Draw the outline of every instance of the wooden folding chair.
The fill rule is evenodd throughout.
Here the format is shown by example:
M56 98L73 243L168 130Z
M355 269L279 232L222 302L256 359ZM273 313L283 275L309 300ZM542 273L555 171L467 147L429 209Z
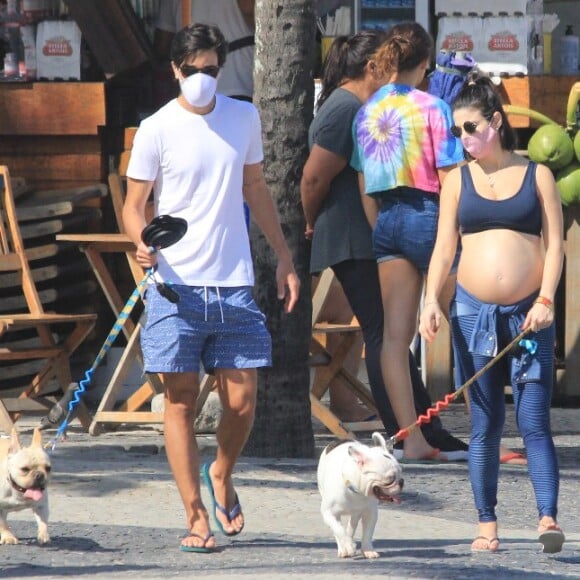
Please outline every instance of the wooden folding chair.
M0 165L1 190L0 201L0 276L17 275L24 298L25 310L12 313L0 312L0 358L3 378L9 376L13 365L30 363L33 374L29 384L21 389L17 397L3 397L0 390L0 428L9 433L14 423L23 412L40 412L49 410L53 403L41 398L47 388L54 380L64 391L72 381L69 357L78 348L94 327L96 320L96 314L58 314L45 312L27 258L17 217L12 185L8 168ZM36 337L23 341L12 333L32 328ZM88 416L82 408L79 417L84 426L88 426ZM58 339L59 333L66 333L63 339Z
M313 296L312 319L312 338L310 348L312 358L324 362L313 364L316 368L310 394L312 415L320 421L333 433L341 439L355 439L354 432L360 430L381 429L383 424L379 421L372 421L356 423L344 423L320 401L333 381L339 381L356 395L372 414L377 414L374 400L368 388L356 377L343 367L344 361L354 345L356 338L356 334L361 332L358 322L354 316L350 324L336 324L318 321L325 304L329 298L331 288L335 278L332 270L328 268L321 275L319 283ZM337 332L341 338L339 345L331 355L328 351L319 336Z

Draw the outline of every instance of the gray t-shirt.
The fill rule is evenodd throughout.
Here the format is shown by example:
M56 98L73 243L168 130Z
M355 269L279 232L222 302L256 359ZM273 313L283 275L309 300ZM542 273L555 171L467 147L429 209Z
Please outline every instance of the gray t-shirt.
M355 95L338 87L328 98L317 113L309 129L309 143L310 149L315 144L342 157L347 161L347 165L331 182L328 194L322 206L314 226L310 267L311 273L317 273L332 265L351 259L374 259L372 248L371 229L363 211L358 184L358 174L349 164L353 149L352 125L355 116L362 104Z

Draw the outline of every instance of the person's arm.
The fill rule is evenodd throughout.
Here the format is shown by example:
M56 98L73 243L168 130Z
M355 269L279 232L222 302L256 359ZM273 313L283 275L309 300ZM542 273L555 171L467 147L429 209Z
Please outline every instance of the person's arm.
M275 206L264 176L261 163L245 165L243 175L243 192L245 200L249 207L252 218L264 234L276 254L278 261L276 276L279 300L286 298L285 305L285 312L291 312L297 301L299 293L300 282L294 268L291 254L282 231Z
M302 205L307 225L307 231L312 229L324 200L328 194L331 181L347 166L347 160L341 156L315 144L312 149L304 167L300 188Z
M452 113L450 107L444 102L438 100L439 106L432 107L429 111L429 122L428 129L431 135L431 142L435 164L441 189L446 178L454 168L465 164L463 147L460 139L455 137L451 134L451 127L453 123Z
M459 195L461 184L460 169L450 172L444 182L441 193L440 202L440 210L438 222L436 241L430 262L427 276L424 306L420 316L420 323L419 330L422 336L429 342L433 340L440 326L443 313L438 301L442 289L449 275L456 253L459 233L457 216Z
M457 167L465 164L465 162L462 162L462 163L454 165L438 168L437 171L440 184L441 188L442 187L445 180L451 171Z
M361 200L364 212L371 228L374 229L375 224L378 216L379 208L379 202L374 198L366 194L364 174L359 172L358 176L359 190L360 190Z
M148 248L141 239L141 233L147 224L146 217L146 205L153 186L153 181L146 181L127 178L127 193L122 213L123 223L127 234L137 248L136 255L137 261L145 270L155 265L157 261L157 257L155 253L151 254Z
M542 209L542 234L545 248L545 252L543 273L539 296L553 302L555 294L561 275L564 256L563 233L563 219L561 201L552 172L546 166L538 165L536 171L536 185ZM551 325L554 319L553 306L535 303L528 313L522 327L523 331L529 327L535 332Z
M255 30L255 0L237 0L238 5L241 13L247 25L251 30Z

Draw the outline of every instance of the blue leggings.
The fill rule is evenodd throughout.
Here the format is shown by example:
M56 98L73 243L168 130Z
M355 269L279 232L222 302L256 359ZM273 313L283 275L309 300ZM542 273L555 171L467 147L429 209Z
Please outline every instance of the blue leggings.
M520 366L518 352L506 355L470 386L471 416L472 427L469 448L469 474L480 523L496 521L497 494L499 470L499 449L505 418L505 406L504 385L512 384L517 426L523 439L527 455L529 473L535 493L539 517L548 516L556 518L559 487L558 463L550 426L550 408L553 380L554 339L555 331L553 326L527 337L536 341L538 346L536 354L537 378L526 381L526 374L518 373ZM470 342L479 313L471 311L474 304L485 305L458 286L451 313L451 325L453 338L457 384L461 385L491 360L491 356L469 353ZM506 314L496 310L495 319L498 353L516 337L535 295L513 306L521 312Z

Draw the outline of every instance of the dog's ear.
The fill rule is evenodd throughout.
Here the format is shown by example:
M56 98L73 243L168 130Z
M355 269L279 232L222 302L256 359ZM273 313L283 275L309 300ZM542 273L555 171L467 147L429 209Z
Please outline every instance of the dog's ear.
M42 447L42 434L41 430L37 427L35 427L33 432L33 436L31 446L36 447Z
M387 450L387 446L384 437L378 432L373 432L372 436L372 440L373 442L376 446L380 446L382 449Z
M11 440L9 448L9 454L12 454L18 452L21 448L21 444L19 438L18 433L15 427L13 427L11 433Z
M367 458L363 448L360 444L354 443L348 446L348 452L350 456L354 459L358 466L363 466Z
M390 454L392 454L394 449L392 440L390 437L388 444L385 440L381 433L377 432L373 432L372 436L372 440L376 446L380 447L385 451Z

